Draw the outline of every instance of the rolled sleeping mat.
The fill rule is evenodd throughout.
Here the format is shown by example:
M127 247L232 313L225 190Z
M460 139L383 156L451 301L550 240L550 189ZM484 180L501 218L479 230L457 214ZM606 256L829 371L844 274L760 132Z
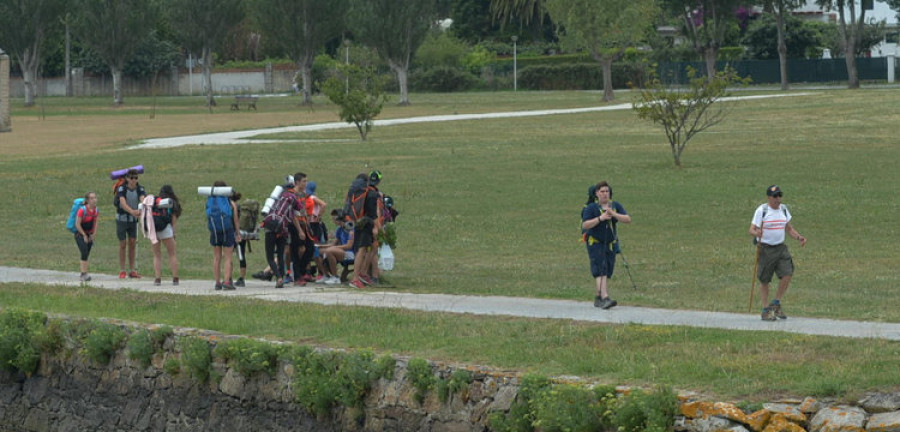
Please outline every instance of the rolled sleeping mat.
M277 185L272 191L270 195L266 200L261 210L261 214L266 215L268 214L277 199L280 197L284 190L281 185Z
M229 186L200 186L197 191L199 195L208 196L220 196L229 197L233 195L233 188Z
M165 209L172 208L174 204L173 200L169 198L162 198L164 199L160 199L156 207L160 209Z
M128 168L117 170L110 172L110 176L111 180L116 180L125 176L130 170L134 169L140 174L144 174L144 169L143 165L139 165Z

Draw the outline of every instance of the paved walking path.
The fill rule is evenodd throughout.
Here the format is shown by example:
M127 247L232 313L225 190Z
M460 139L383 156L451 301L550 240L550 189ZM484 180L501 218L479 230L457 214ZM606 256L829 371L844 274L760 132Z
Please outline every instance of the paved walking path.
M791 317L786 320L774 322L763 322L758 314L753 314L659 309L629 306L618 306L607 311L592 307L592 302L505 297L434 294L418 294L354 289L344 285L309 284L305 287L274 288L274 282L247 280L247 286L233 291L214 291L210 280L182 280L176 288L167 280L159 287L153 286L152 279L147 277L137 280L120 280L115 276L94 274L90 286L108 289L130 289L143 292L244 297L272 301L300 302L328 305L362 306L466 314L559 319L589 322L622 324L633 323L652 325L672 325L739 330L776 331L814 335L900 340L900 323L884 323ZM77 273L4 267L0 267L0 282L29 282L80 287Z

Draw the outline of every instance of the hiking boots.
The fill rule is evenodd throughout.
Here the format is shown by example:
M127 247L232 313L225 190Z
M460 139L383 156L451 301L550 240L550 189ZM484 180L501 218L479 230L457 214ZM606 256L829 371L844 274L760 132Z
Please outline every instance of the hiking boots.
M617 301L607 297L607 298L602 300L601 309L609 309L616 306L617 305Z
M92 279L90 275L86 273L81 273L80 278L81 282L87 282L92 280L90 279Z
M782 320L787 319L787 317L782 310L780 303L781 302L772 302L768 307L773 313L775 317Z
M132 270L129 274L128 277L132 279L134 279L141 278L141 277L136 271Z
M155 278L154 281L154 286L160 286L161 284L161 278Z
M235 290L235 287L230 279L228 281L222 284L222 289L225 290Z
M601 296L596 296L594 302L594 307L600 308L604 303L604 302Z
M222 290L223 288L223 287L222 283L218 282L216 282L214 288L214 290Z
M773 308L767 307L762 309L761 318L764 321L777 321Z
M178 277L174 277L172 281L172 285L174 286L178 286L179 284L179 279Z
M284 283L283 279L279 278L276 281L275 288L284 288Z
M245 287L245 281L243 278L239 278L234 284L235 287Z

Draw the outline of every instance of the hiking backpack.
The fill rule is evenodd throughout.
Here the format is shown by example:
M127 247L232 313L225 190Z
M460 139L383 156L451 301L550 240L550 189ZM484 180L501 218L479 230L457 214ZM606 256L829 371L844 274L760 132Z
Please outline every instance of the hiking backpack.
M260 212L260 205L258 201L251 199L246 199L239 204L239 227L241 231L250 233L255 232L258 227L258 223Z
M162 198L156 197L154 201L154 205L151 212L153 219L154 225L157 232L164 230L172 221L172 217L170 209L166 208L159 208L158 206Z
M78 198L73 201L69 216L66 222L66 227L70 232L74 233L78 232L76 227L77 219L77 213L80 208L85 208L85 215L87 212L84 198Z
M285 192L277 199L264 220L264 228L268 231L276 233L280 233L284 225L290 221L293 210L292 205L292 201L286 194L291 192Z
M234 229L233 222L233 210L228 197L220 196L211 196L207 198L206 209L206 213L208 220L208 229L213 232L226 232Z

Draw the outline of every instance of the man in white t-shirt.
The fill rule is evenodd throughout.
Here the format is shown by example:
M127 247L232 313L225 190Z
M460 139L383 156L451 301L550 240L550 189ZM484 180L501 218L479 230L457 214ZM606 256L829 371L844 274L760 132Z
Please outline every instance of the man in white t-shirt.
M768 321L788 318L782 310L780 302L788 287L792 277L794 269L791 255L784 243L786 234L799 241L801 246L805 246L806 239L795 230L791 224L791 216L787 207L781 203L783 194L780 188L776 184L767 188L766 193L768 202L759 206L754 213L749 232L759 243L759 264L756 276L760 282L760 294L763 307L762 312L762 319ZM774 273L780 279L778 288L773 302L768 304L769 286Z

